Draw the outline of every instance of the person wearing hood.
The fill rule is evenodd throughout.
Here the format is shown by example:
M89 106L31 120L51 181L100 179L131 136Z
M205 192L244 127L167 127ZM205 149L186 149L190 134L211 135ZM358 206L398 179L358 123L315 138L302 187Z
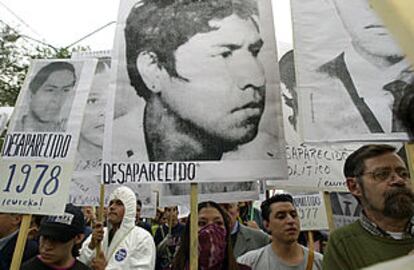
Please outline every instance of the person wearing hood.
M110 197L107 220L108 227L104 228L102 222L97 222L91 235L84 241L81 251L80 260L90 266L96 256L96 248L102 241L102 250L107 263L106 270L117 269L126 269L131 270L135 269L144 270L153 270L155 266L156 251L154 241L150 233L145 230L135 225L136 197L133 191L127 187L123 186L114 190Z

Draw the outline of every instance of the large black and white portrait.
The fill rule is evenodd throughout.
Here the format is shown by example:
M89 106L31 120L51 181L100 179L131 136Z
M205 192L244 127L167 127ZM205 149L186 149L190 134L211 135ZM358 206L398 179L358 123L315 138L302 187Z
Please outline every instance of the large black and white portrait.
M14 127L13 131L18 132L65 132L67 129L67 123L72 108L72 104L75 96L76 88L80 71L80 66L76 66L72 63L65 61L55 61L46 63L36 62L32 68L32 73L27 86L28 90L24 98L23 105L25 107L20 110L21 113Z
M109 137L111 150L109 155L114 162L167 161L198 161L218 165L217 161L231 161L228 168L233 170L241 166L250 166L248 175L239 175L246 181L264 176L276 178L285 173L283 169L284 157L282 118L277 69L274 64L277 60L270 1L243 0L161 1L124 1L121 5L113 58L116 62L116 87L111 118Z
M412 89L414 78L412 70L399 47L374 11L370 6L368 0L313 0L305 2L296 0L292 4L295 24L295 53L298 71L298 85L300 96L299 110L305 141L355 141L366 140L403 139L407 137L404 129L398 120L395 113L401 101Z

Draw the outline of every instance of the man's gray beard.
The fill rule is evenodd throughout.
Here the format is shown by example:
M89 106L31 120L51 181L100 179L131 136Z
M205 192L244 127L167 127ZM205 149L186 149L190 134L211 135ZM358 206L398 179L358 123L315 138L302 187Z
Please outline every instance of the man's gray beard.
M394 188L384 194L384 208L383 212L384 216L392 218L399 219L410 218L414 213L414 193L408 188L404 187L397 187L399 188Z

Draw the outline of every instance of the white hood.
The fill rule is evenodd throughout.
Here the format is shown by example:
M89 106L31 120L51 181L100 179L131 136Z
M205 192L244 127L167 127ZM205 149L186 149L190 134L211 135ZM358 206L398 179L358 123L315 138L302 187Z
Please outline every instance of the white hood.
M119 229L116 232L114 236L108 249L108 253L106 255L110 254L126 236L135 226L136 208L136 197L134 193L130 188L125 186L121 186L113 191L109 198L109 202L116 199L122 201L125 209L124 216ZM108 231L112 230L112 224L108 223ZM104 245L108 246L108 237L104 241Z

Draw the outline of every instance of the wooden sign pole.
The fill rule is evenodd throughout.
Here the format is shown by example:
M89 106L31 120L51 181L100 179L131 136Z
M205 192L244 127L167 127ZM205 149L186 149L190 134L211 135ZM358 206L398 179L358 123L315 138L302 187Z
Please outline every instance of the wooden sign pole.
M313 233L312 231L308 231L308 247L309 251L308 260L308 264L306 268L306 270L311 270L313 267L314 254L315 250L314 244Z
M191 198L190 203L191 207L190 222L190 270L198 270L198 215L198 184L196 183L191 183Z
M97 216L98 222L103 222L103 213L104 209L105 191L105 186L106 185L102 184L100 186L100 203L98 211L98 218ZM98 256L100 254L101 250L101 243L97 243L99 244L96 247L96 256Z
M13 255L12 261L10 269L12 270L16 270L20 269L21 261L22 263L23 254L25 247L28 234L32 216L31 214L24 214L22 218L22 219L18 236L15 249Z
M334 229L335 231L335 225L333 219L333 211L332 209L330 196L329 192L325 191L323 194L324 199L326 208L326 212L327 216L328 226L331 233Z
M407 159L412 184L414 184L414 143L405 143L405 148Z

